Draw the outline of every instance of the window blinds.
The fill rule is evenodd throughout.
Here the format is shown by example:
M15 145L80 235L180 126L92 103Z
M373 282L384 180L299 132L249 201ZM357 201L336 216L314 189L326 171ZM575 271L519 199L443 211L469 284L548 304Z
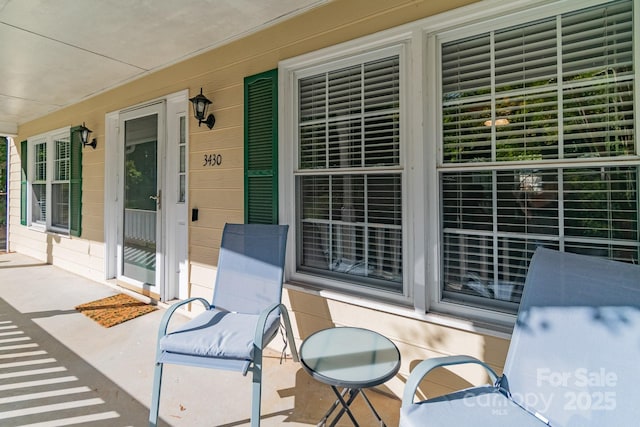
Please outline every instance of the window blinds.
M442 51L443 134L444 163L461 163L483 161L515 161L632 155L634 151L633 136L633 43L632 1L623 1L484 34L471 38L443 44Z
M33 182L31 187L32 193L32 212L31 221L37 223L46 224L47 216L47 193L46 189L47 173L47 143L39 143L34 146L34 160Z
M634 85L632 1L619 1L442 44L442 153L440 176L442 219L442 298L514 312L519 302L529 259L538 246L610 258L637 263L640 255L638 189L640 180L638 163L618 164L618 158L636 156L633 102Z
M305 78L299 81L299 129L300 147L299 168L304 169L317 169L386 166L399 166L399 57L396 56Z
M52 194L51 195L52 202L51 209L51 226L68 229L69 225L69 216L70 194L69 190L70 170L70 155L71 151L70 136L62 138L55 138L53 142L55 147L54 168L54 175L51 187Z
M300 243L298 262L301 270L349 281L364 286L371 286L395 292L402 292L402 191L400 163L400 58L396 55L356 64L303 78L298 81L299 153L297 178L300 230L299 237Z

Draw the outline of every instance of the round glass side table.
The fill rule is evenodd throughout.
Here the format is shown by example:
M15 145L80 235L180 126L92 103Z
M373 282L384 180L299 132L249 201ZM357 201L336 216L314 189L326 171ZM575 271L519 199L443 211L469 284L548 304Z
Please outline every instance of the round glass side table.
M317 426L324 426L333 412L340 406L340 410L330 425L334 427L344 413L348 415L355 426L359 425L349 407L359 393L362 396L381 426L386 426L366 395L363 389L380 385L396 375L400 367L400 352L392 341L377 332L361 328L347 327L337 327L318 331L303 341L300 350L300 360L303 367L313 378L331 386L337 398Z

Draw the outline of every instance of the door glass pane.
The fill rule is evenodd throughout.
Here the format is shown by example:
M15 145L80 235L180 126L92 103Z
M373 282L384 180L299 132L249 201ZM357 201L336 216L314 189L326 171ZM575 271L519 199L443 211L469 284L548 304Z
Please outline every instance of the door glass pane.
M184 203L186 198L186 117L182 116L180 119L179 150L179 168L178 175L179 179L178 196L178 203Z
M185 175L180 175L179 180L179 190L178 201L179 203L183 203L185 202L186 194L186 179Z
M157 114L127 121L125 125L124 182L124 234L123 275L150 285L155 285L156 248L157 180Z
M186 165L185 156L186 155L185 151L185 147L186 146L182 145L179 148L179 160L180 158L179 165L179 173L184 173L186 169Z

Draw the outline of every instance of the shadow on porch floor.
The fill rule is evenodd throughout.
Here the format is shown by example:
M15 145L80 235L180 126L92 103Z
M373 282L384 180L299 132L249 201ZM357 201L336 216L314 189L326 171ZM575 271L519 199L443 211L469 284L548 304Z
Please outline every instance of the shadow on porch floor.
M109 426L145 426L150 399L157 328L164 310L159 310L110 328L104 328L75 310L76 305L115 294L118 290L86 279L20 254L0 254L0 404L0 424L4 426L62 426L66 425ZM236 373L165 365L160 415L164 426L182 427L249 426L251 378ZM283 364L275 353L266 357L263 381L262 426L307 426L316 424L334 400L331 388L314 380L289 358ZM400 400L372 390L367 394L388 426L398 426ZM362 426L375 425L374 418L359 396L351 407ZM345 415L338 425L348 427L351 423ZM177 323L188 321L187 317L179 316Z

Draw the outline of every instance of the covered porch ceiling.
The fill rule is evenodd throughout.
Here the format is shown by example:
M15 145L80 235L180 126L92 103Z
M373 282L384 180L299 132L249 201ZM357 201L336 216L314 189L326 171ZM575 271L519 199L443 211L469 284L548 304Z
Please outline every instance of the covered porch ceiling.
M284 20L325 3L331 0L47 0L0 0L0 135L15 135L19 125L95 95Z

